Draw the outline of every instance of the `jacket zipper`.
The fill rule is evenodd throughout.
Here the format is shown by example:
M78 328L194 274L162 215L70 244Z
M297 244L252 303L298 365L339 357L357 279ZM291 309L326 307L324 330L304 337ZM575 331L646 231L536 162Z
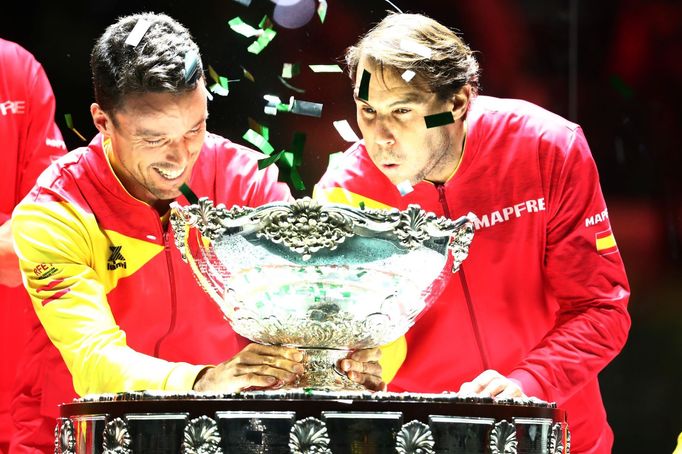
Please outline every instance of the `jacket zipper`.
M170 251L169 235L167 229L163 234L164 252L166 257L168 274L170 286L171 312L171 317L168 330L156 343L154 351L154 356L159 358L159 355L161 344L173 331L176 323L177 311L177 295L173 270L171 250Z
M462 263L458 272L464 295L466 301L471 323L479 353L484 369L485 370L490 369L488 359L483 344L474 308L464 270L464 266ZM435 184L439 197L439 201L446 217L452 219L447 202L444 185L440 183Z

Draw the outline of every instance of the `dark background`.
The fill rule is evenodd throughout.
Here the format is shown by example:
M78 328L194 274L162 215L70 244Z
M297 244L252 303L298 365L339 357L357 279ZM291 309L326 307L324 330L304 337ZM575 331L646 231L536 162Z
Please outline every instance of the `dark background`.
M468 2L394 0L406 12L421 12L461 31L464 38L478 54L482 69L482 94L527 99L583 125L598 166L611 220L632 286L630 307L633 323L626 348L600 375L605 404L616 437L614 453L671 453L682 427L680 391L682 356L682 262L680 245L682 221L681 147L680 132L682 96L682 4L678 1L479 0ZM21 43L43 63L57 98L57 119L70 150L84 143L66 127L63 114L72 113L76 129L89 139L95 132L88 110L92 99L88 56L95 39L120 15L148 10L168 13L188 26L202 50L204 66L212 65L220 74L240 81L231 83L229 97L216 96L210 104L209 129L240 142L249 116L270 127L271 141L276 150L289 147L295 130L307 135L301 174L307 188L296 195L308 195L328 163L328 154L347 148L331 121L348 119L357 133L350 85L345 74L313 74L306 65L340 63L343 51L392 7L382 0L330 0L325 24L315 15L304 26L289 30L276 23L277 37L259 56L245 51L252 41L231 31L226 22L237 15L255 27L265 13L272 17L276 6L269 0L254 0L248 8L232 0L194 1L99 1L54 2L42 1L15 3L0 15L0 37ZM274 117L263 114L263 94L325 103L321 119L281 113ZM300 95L283 86L277 78L284 62L301 63L301 73L288 82L307 91ZM293 19L301 19L315 0L285 0ZM253 73L256 84L243 78L241 65Z

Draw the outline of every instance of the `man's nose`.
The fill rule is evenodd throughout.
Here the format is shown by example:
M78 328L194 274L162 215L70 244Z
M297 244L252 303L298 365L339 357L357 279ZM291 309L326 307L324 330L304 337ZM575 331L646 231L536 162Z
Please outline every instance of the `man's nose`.
M395 142L395 138L393 134L392 129L386 120L380 119L376 122L375 139L376 143L380 145L393 145Z
M186 162L190 159L191 151L189 145L189 141L184 138L181 138L173 142L172 147L168 151L168 155L167 159L173 162L182 163Z

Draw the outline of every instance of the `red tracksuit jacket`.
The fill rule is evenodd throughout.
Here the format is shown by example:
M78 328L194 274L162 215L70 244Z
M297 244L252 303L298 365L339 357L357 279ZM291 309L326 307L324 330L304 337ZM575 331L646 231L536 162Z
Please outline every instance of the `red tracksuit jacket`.
M41 450L52 441L57 405L81 394L147 389L168 390L191 390L197 373L207 364L217 364L230 358L246 345L246 341L234 333L215 302L201 289L173 243L172 229L164 230L158 214L152 207L132 197L113 174L104 150L108 146L98 134L87 147L70 152L42 174L33 190L15 209L12 219L13 233L27 287L40 323L36 320L29 350L32 355L21 374L22 386L13 401L12 414L21 425L12 446L38 446ZM207 134L201 153L194 167L189 186L199 197L207 196L217 204L254 206L291 197L288 186L277 181L277 168L272 166L260 171L256 165L262 154L234 144L217 135Z
M488 368L520 381L526 394L557 403L567 411L574 453L609 453L613 439L600 396L597 374L623 347L631 321L626 308L629 292L625 271L611 229L594 162L581 128L531 103L480 96L474 99L468 115L467 141L459 169L446 184L419 183L404 197L371 161L362 142L352 147L329 169L316 187L315 196L326 201L358 205L362 200L368 208L389 206L403 209L414 203L441 216L455 218L473 211L479 218L469 256L458 273L453 276L443 294L408 333L406 358L389 388L396 391L433 392L455 390Z
M8 222L12 211L16 205L30 190L39 174L49 165L52 159L64 154L66 150L61 134L54 120L55 110L55 101L52 89L41 65L30 53L17 44L0 39L0 156L2 160L0 167L0 225ZM32 310L25 289L21 286L12 288L0 285L0 446L8 442L12 426L9 414L10 396L19 357L29 336L28 312Z

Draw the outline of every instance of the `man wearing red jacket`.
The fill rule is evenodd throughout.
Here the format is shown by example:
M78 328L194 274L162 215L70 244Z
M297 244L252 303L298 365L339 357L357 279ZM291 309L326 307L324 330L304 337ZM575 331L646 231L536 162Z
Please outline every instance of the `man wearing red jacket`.
M343 154L316 185L315 196L319 199L369 208L406 207L411 204L454 219L471 211L478 216L477 229L466 261L448 284L446 290L401 341L392 346L392 357L405 360L388 389L396 391L431 392L451 391L500 398L528 395L555 402L568 413L572 453L610 453L613 437L601 399L597 375L623 347L630 324L626 306L629 295L627 279L611 228L594 161L580 126L524 101L477 96L478 66L471 50L455 33L435 21L420 15L390 14L347 52L347 61L354 86L358 123L364 139Z
M30 190L39 174L55 159L67 151L60 132L54 121L55 101L52 89L41 64L26 50L16 43L0 39L0 152L2 159L0 172L0 452L6 452L12 428L9 410L11 392L20 355L23 351L30 332L28 319L31 308L29 298L21 284L21 276L16 255L13 251L10 228L10 216L13 209Z
M251 387L272 387L293 381L302 371L302 352L291 348L250 344L233 332L215 303L202 291L173 244L172 231L167 227L170 202L187 203L179 189L186 183L198 195L226 205L254 206L291 197L287 185L278 182L276 167L259 170L257 162L263 155L206 132L207 96L199 50L184 26L163 14L143 14L124 17L108 28L96 43L91 58L96 101L90 109L98 134L87 147L75 150L46 169L31 192L16 208L11 221L22 272L38 318L29 347L31 356L21 373L21 387L13 401L12 413L18 428L10 446L13 453L51 452L58 404L80 394L143 390L236 392ZM375 390L383 387L377 349L356 352L340 364L351 378Z

